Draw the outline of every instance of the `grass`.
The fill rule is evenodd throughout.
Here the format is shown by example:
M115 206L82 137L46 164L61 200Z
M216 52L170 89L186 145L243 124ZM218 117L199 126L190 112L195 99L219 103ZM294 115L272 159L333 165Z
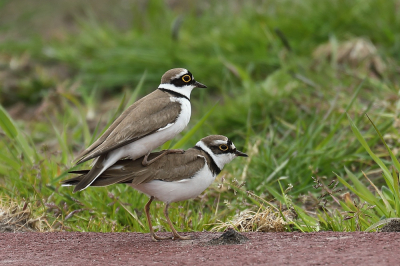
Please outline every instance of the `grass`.
M51 230L51 228L46 224L46 220L41 217L35 217L31 214L34 212L28 208L28 204L26 202L16 203L12 199L8 198L2 198L0 201L0 232L11 232L42 231L42 232Z
M112 25L107 18L100 19L88 8L85 16L75 16L76 32L63 31L62 37L44 38L32 33L22 41L11 37L0 44L0 56L6 81L0 87L0 126L3 131L0 140L0 161L1 195L31 204L37 216L45 215L49 224L55 229L87 231L148 231L143 209L148 198L123 185L89 189L73 195L70 189L60 187L59 181L67 178L74 154L91 143L118 114L136 99L152 91L165 71L173 67L187 67L208 89L194 91L192 95L193 113L191 121L185 132L163 147L188 148L206 135L215 134L228 135L238 147L252 155L247 159L236 159L224 169L219 178L200 198L175 204L171 211L171 218L180 230L210 230L213 223L229 221L239 212L252 207L256 212L263 202L248 195L245 190L274 203L281 212L287 207L293 207L300 216L291 228L302 231L331 230L344 231L365 230L382 218L398 217L398 193L390 166L399 171L395 158L398 153L398 68L400 37L398 30L400 22L395 13L399 1L354 1L345 3L332 0L322 2L309 0L292 3L288 1L209 3L202 5L190 0L181 8L167 6L161 1L150 1L147 6L133 6L129 12L133 19L128 28L121 30ZM378 52L361 59L355 64L350 60L337 60L343 49L343 42L361 37L373 43ZM156 203L153 207L154 225L161 229L168 227L162 215L162 204ZM307 197L328 199L324 208L318 205L309 211L300 200ZM372 70L369 59L376 55L385 66L385 71ZM332 48L328 55L317 57L314 52L323 43L329 43ZM340 181L342 192L328 193L332 179ZM16 105L22 103L24 109L35 114L30 116L15 115ZM312 177L319 179L325 190L313 188L315 181ZM5 33L20 26L16 23L15 27L0 29ZM375 126L370 123L363 113L368 113ZM371 182L377 188L368 193ZM340 195L350 191L350 199ZM235 187L245 182L241 190ZM7 2L0 9L7 10ZM383 169L384 177L377 174ZM14 118L7 114L14 111Z

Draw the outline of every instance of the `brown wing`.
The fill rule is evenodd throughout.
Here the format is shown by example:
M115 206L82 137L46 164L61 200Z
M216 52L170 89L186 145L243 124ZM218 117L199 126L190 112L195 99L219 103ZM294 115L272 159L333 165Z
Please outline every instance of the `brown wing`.
M204 167L206 155L202 152L195 149L189 149L183 154L169 154L162 157L150 165L145 167L141 164L143 157L139 158L135 161L129 160L120 160L104 172L90 185L92 186L105 186L118 183L131 183L135 185L152 181L153 180L176 181L189 178ZM85 176L84 172L80 171L83 175L64 181L63 184L70 185L77 185ZM149 159L154 158L160 154L160 152L150 154Z
M205 156L201 155L198 150L193 149L189 149L183 154L170 154L163 157L153 163L149 166L145 167L141 167L139 171L135 172L131 182L129 179L124 182L128 181L134 185L145 183L149 182L153 180L173 181L177 181L190 178L204 167L205 163Z
M170 101L170 94L157 90L136 102L120 115L110 127L103 134L100 138L78 156L77 160L77 164L79 164L135 141L160 129L170 124L175 122L181 111L181 107L179 103Z

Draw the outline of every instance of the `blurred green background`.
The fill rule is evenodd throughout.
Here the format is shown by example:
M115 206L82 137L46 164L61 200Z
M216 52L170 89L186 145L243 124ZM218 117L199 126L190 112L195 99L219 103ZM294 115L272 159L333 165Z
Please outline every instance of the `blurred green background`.
M338 175L349 181L349 172L366 185L371 184L361 175L363 170L378 187L386 186L381 167L360 144L360 138L354 131L355 126L375 155L387 165L392 164L383 139L396 157L398 152L399 134L399 119L400 0L357 0L351 1L328 0L214 1L116 1L104 0L78 1L22 0L14 1L0 0L0 102L1 106L0 157L1 192L3 196L31 204L36 215L44 215L52 229L92 231L148 231L142 210L147 198L121 185L105 188L91 188L75 195L69 188L60 188L59 181L68 177L67 172L75 155L94 140L101 132L127 105L156 88L163 73L170 68L183 67L189 69L198 80L209 87L192 93L192 118L187 130L163 148L176 144L182 136L186 137L180 148L190 148L202 137L212 134L222 134L230 137L239 149L250 153L249 160L237 159L228 166L210 189L198 199L182 203L171 213L183 231L209 229L217 220L228 221L239 211L262 203L246 195L246 189L282 208L294 206L302 213L298 227L307 230L357 230L354 219L344 222L342 213L356 206L344 197L345 188L340 192L329 192L329 185ZM372 220L364 219L363 229L382 218L383 213L377 212ZM156 224L162 231L167 223L156 213ZM326 184L325 190L315 189L313 177ZM336 227L321 219L323 213L341 225ZM382 135L382 139L365 116L367 112ZM352 132L346 113L355 120ZM322 208L320 201L328 197L328 201ZM246 182L239 190L234 184ZM398 217L396 212L390 212L386 216ZM350 190L350 197L357 198L357 194Z

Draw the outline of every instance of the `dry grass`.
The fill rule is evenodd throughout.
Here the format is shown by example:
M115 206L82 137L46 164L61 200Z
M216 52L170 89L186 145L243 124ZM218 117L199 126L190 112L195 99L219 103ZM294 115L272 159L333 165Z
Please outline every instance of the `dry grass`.
M24 203L20 204L12 201L11 199L0 199L0 232L30 232L37 231L41 232L45 231L49 228L46 221L43 217L33 217L31 210L28 203Z
M250 210L246 210L240 213L234 217L232 221L218 223L216 227L213 228L213 231L222 231L232 227L241 232L257 231L258 232L282 232L287 231L287 227L292 220L296 218L297 215L295 214L294 210L289 209L282 212L282 214L277 210L270 207L265 207L261 206L257 212Z

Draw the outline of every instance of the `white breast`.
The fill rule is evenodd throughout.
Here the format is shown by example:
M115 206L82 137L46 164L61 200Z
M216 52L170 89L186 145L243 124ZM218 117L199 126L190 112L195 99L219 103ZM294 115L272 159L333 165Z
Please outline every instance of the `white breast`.
M210 186L215 179L216 175L211 172L207 164L205 163L204 167L199 171L191 178L185 179L184 180L168 182L159 180L154 180L150 182L137 185L130 185L134 188L150 196L154 196L156 200L162 201L166 203L181 201L197 197L200 194L209 186Z

